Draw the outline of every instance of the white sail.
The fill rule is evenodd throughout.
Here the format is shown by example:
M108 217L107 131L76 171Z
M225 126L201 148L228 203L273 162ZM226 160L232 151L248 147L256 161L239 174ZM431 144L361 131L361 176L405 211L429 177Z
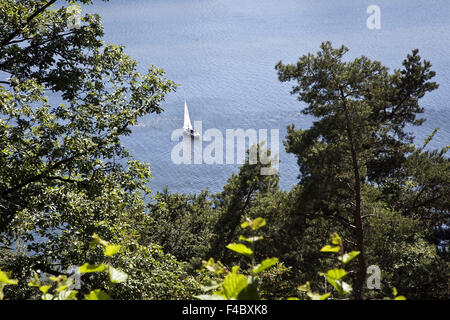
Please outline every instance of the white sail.
M184 123L183 127L185 130L189 130L192 129L192 125L190 119L187 104L185 99L184 112Z

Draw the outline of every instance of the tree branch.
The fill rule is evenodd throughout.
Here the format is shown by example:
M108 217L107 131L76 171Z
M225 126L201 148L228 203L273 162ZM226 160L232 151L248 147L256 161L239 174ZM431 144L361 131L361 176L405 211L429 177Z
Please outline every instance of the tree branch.
M29 16L24 24L18 29L9 36L2 41L1 46L5 46L11 43L11 42L27 25L35 18L43 12L49 7L54 4L57 0L50 0L47 4L40 8L36 10L33 14Z
M58 176L48 176L44 178L52 180L58 180L64 182L75 183L79 183L83 181L79 180L76 180L68 178L66 178Z
M39 174L30 178L19 184L2 192L2 198L5 198L5 196L16 191L29 184L38 181L43 178L45 178L47 174L51 172L52 170L56 169L62 165L71 161L75 158L75 155L72 155L71 157L63 159L57 162Z

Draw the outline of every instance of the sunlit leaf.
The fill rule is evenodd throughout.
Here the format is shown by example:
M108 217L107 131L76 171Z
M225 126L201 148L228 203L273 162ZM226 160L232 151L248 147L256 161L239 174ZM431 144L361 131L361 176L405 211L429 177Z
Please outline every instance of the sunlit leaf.
M396 297L398 293L397 289L394 287L393 287L392 291L393 289L393 296Z
M248 227L249 225L250 227L250 222L248 221L246 221L241 224L241 228L243 228L243 229Z
M58 297L59 300L75 300L77 299L76 294L77 296L77 291L73 290L66 290L59 292Z
M201 300L224 300L224 297L220 295L199 295L195 296L195 297Z
M311 290L310 283L311 282L306 282L304 285L300 285L298 288L298 290L306 292Z
M46 294L51 287L51 285L45 285L40 287L39 286L39 290L43 293Z
M85 299L88 300L110 300L110 298L108 294L103 291L99 289L97 289L90 292L90 293L85 295Z
M97 245L100 245L104 247L108 246L110 244L106 241L101 239L97 234L93 234L92 237L92 241L90 243L90 248L91 248Z
M128 277L128 276L126 273L111 266L108 267L108 272L110 277L110 281L113 283L121 283L126 281Z
M244 275L233 272L231 273L230 273L226 276L222 285L222 293L226 299L231 299L236 298L239 294L248 284L247 278Z
M18 280L9 278L10 274L9 274L5 272L0 270L0 283L3 283L11 285L16 285L18 282Z
M88 263L86 263L79 267L78 272L81 273L87 273L96 272L100 272L105 270L105 265L103 264L96 265L92 265Z
M120 250L121 246L119 245L107 245L104 250L104 254L107 256L112 256L116 254Z
M323 252L338 252L340 251L340 247L338 246L324 245L326 246L322 247L320 251Z
M266 225L266 220L264 218L258 217L252 221L251 226L252 230L256 230Z
M307 294L310 299L313 300L326 300L330 295L330 293L323 294L323 295L316 293L312 292L308 292Z
M325 275L326 277L334 280L338 280L345 276L347 274L345 270L343 269L330 269L332 270L328 270L326 274L321 273L323 274L320 275Z
M239 238L239 240L244 241L251 243L254 243L255 242L263 239L263 237L261 236L248 237L248 238L241 235Z
M274 265L278 262L278 258L270 258L263 261L253 269L253 273L257 274L273 266Z
M360 252L358 251L352 251L349 253L345 253L342 257L340 256L337 258L345 264L352 260L354 257L358 256Z
M339 246L342 242L341 238L340 237L337 233L333 233L331 237L331 240L332 244L337 245Z
M243 244L242 244L233 243L226 246L227 248L240 254L247 256L251 256L253 253L253 251L249 248Z

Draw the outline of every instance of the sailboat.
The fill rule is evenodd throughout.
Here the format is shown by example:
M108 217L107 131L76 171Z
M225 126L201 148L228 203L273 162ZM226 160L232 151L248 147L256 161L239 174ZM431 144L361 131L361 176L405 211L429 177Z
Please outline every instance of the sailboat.
M184 123L183 128L186 134L188 134L193 138L199 137L200 135L200 133L196 130L193 127L190 120L188 108L187 103L185 98L184 111Z

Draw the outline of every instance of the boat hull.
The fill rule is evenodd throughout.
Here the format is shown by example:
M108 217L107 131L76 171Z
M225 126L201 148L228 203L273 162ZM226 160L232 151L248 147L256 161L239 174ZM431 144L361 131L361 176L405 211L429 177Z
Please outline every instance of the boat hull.
M184 132L185 134L190 136L192 138L199 138L200 136L199 132L195 130L194 129L192 133L190 129L185 129Z

